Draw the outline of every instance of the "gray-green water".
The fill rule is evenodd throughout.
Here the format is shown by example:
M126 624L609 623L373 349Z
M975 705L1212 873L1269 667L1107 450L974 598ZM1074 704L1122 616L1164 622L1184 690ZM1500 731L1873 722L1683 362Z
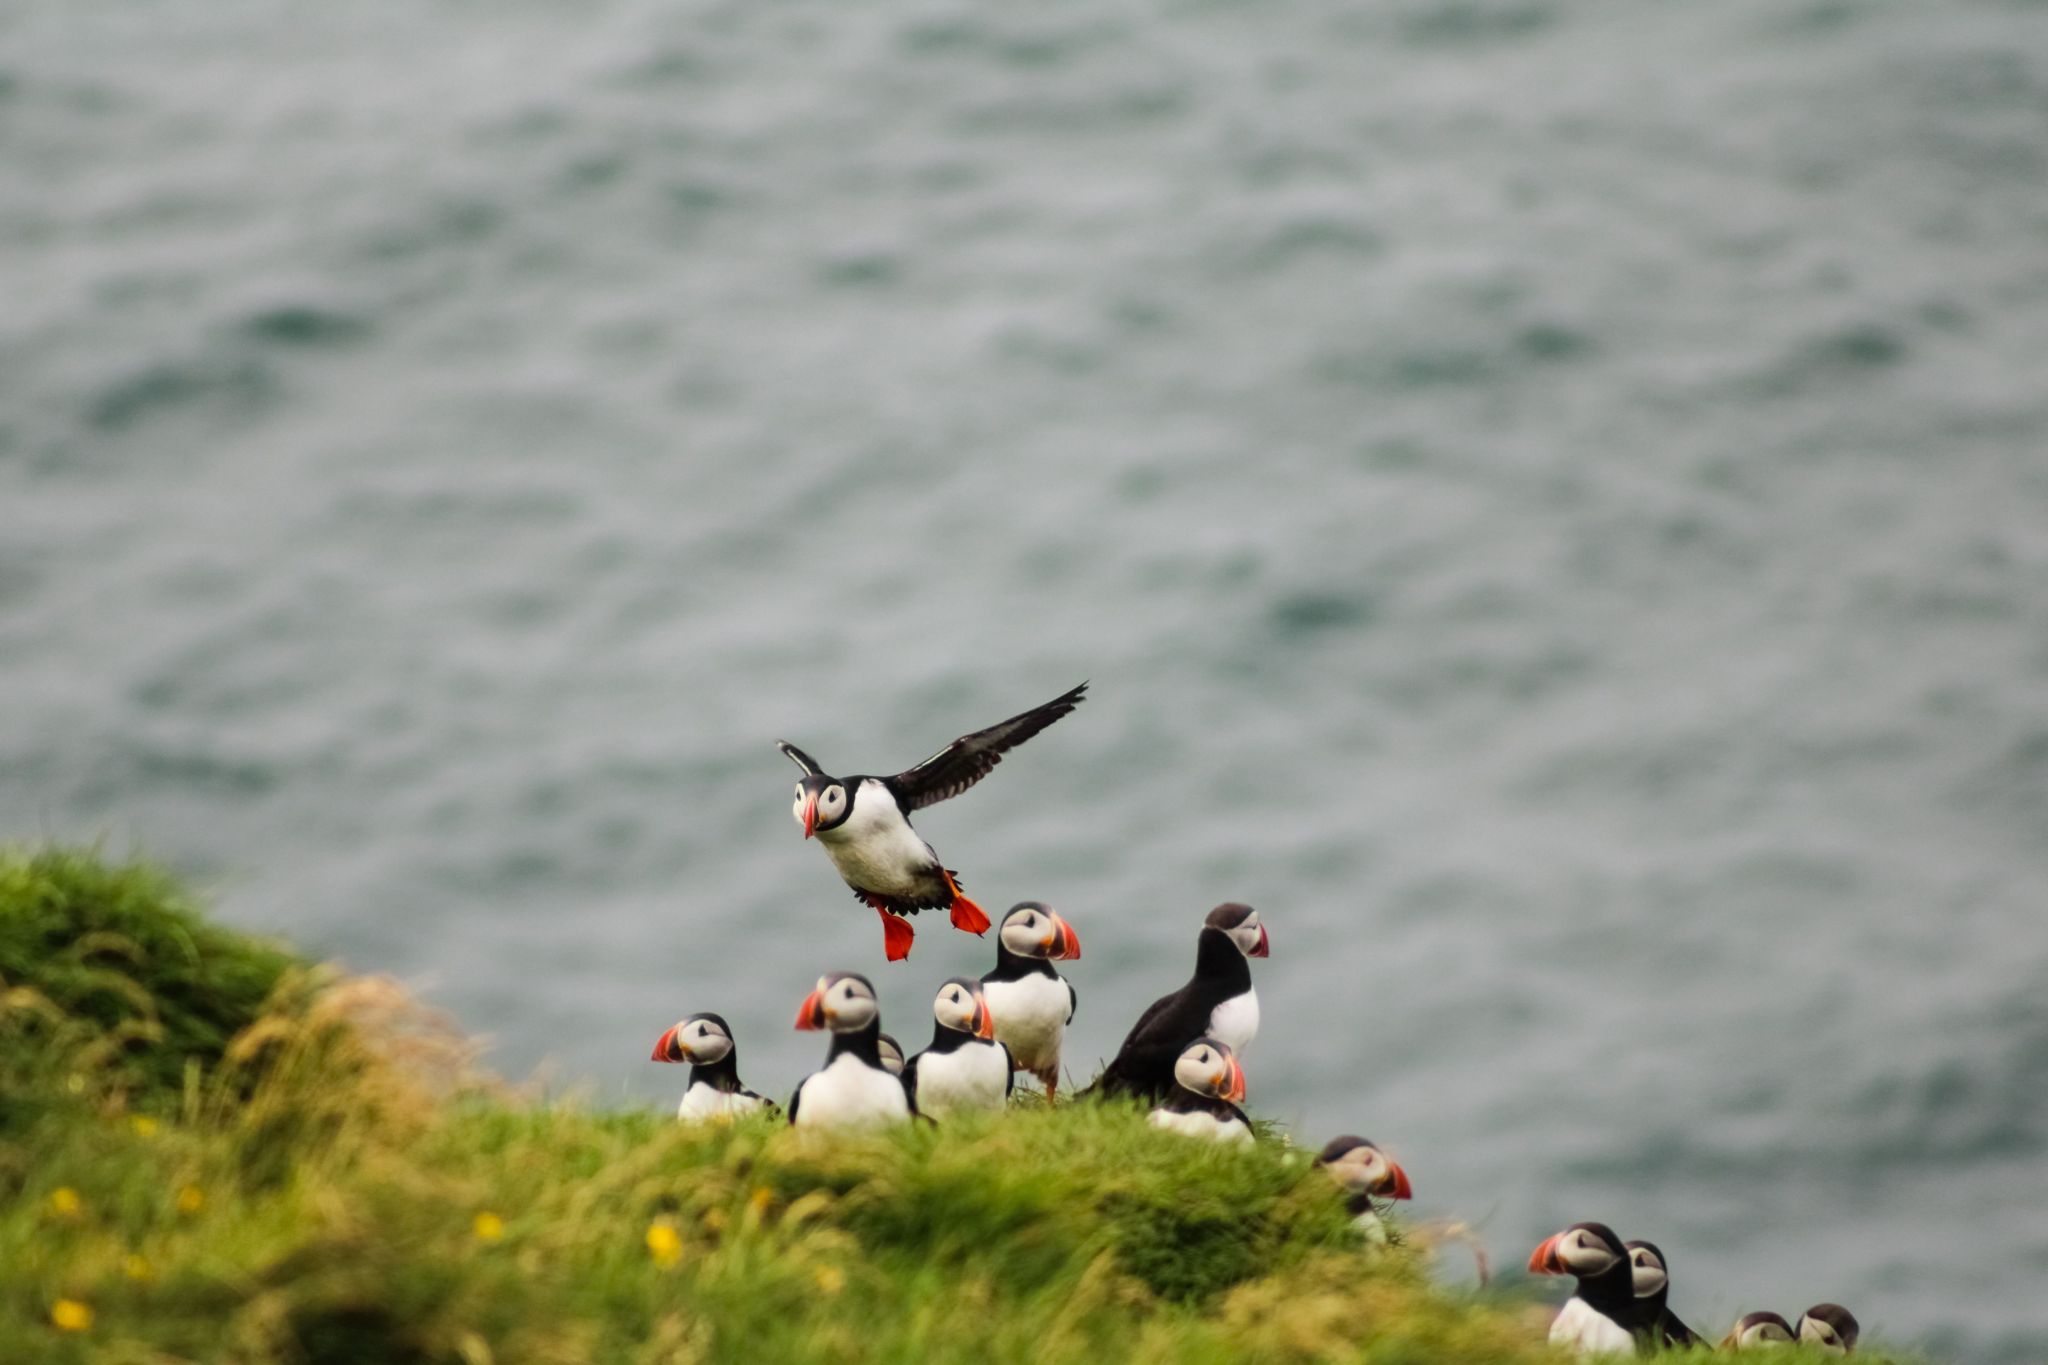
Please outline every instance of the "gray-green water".
M644 1061L654 1034L687 1009L727 1013L755 1084L785 1091L818 1053L787 1021L820 969L874 972L896 1032L921 1038L928 986L992 952L926 917L910 967L883 970L877 928L790 824L786 735L842 770L886 770L1089 676L1094 699L922 828L990 908L1042 896L1082 932L1075 1069L1085 1075L1147 1000L1185 975L1199 914L1229 896L1267 912L1266 1029L1247 1062L1256 1110L1392 1144L1415 1175L1422 1215L1475 1218L1504 1263L1567 1220L1598 1217L1666 1247L1680 1311L1716 1331L1741 1310L1844 1299L1873 1331L1974 1361L2038 1361L2048 1349L2048 174L2048 8L2017 3L891 4L45 2L0 11L0 830L132 843L210 878L231 917L427 985L517 1073L539 1062L615 1101L669 1103L678 1078Z

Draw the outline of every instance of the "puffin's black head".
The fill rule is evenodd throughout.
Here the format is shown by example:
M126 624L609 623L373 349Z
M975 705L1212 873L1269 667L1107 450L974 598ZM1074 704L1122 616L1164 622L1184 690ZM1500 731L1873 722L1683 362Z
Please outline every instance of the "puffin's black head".
M1064 960L1079 959L1081 952L1077 934L1059 914L1039 901L1023 901L1013 906L1003 919L999 932L1002 943L1013 954L1026 958Z
M852 812L853 798L851 789L839 779L822 774L807 774L796 784L793 816L807 839L819 832L835 828L846 821Z
M1223 931L1247 957L1267 957L1269 953L1269 940L1256 909L1244 904L1232 902L1218 905L1205 918L1205 928L1214 928Z
M1634 1296L1639 1299L1660 1298L1668 1288L1668 1270L1660 1249L1649 1241L1631 1240L1624 1244L1630 1260Z
M934 1019L942 1026L986 1040L994 1037L994 1025L979 982L967 977L948 978L940 987L933 1002Z
M1203 1037L1186 1046L1176 1061L1174 1071L1176 1082L1185 1089L1207 1098L1221 1099L1234 1103L1242 1101L1246 1093L1244 1073L1232 1050L1228 1046L1213 1038Z
M878 1050L881 1063L884 1069L895 1075L901 1075L905 1066L905 1054L900 1044L889 1034L883 1033L878 1035Z
M704 1065L714 1064L733 1052L734 1041L725 1020L716 1013L699 1013L686 1017L659 1037L653 1049L652 1061Z
M1797 1324L1796 1336L1799 1343L1813 1345L1834 1354L1847 1354L1853 1351L1860 1334L1860 1326L1854 1315L1845 1307L1832 1303L1822 1303L1809 1308Z
M830 973L820 978L815 988L803 1001L796 1018L795 1027L800 1030L828 1029L835 1033L857 1032L876 1023L879 1017L879 1004L871 983L863 976L853 973Z
M1742 1349L1761 1346L1773 1346L1791 1344L1795 1339L1791 1327L1782 1316L1774 1312L1754 1312L1741 1317L1720 1344L1723 1349Z
M1610 1227L1594 1222L1581 1222L1545 1240L1531 1255L1527 1268L1532 1274L1571 1275L1583 1280L1597 1277L1614 1269L1626 1256L1622 1242Z
M1347 1135L1332 1139L1316 1158L1316 1164L1321 1167L1344 1189L1355 1194L1370 1194L1383 1198L1401 1200L1413 1198L1408 1178L1402 1168L1373 1143L1361 1137Z

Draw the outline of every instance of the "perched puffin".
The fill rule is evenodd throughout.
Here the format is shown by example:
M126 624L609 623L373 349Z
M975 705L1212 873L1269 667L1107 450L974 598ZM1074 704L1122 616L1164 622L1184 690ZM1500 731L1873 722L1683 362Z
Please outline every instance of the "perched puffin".
M1845 1355L1853 1352L1860 1334L1860 1326L1854 1315L1845 1307L1832 1303L1822 1303L1809 1308L1799 1319L1795 1335L1800 1343L1818 1346L1829 1353Z
M1203 1036L1181 1051L1174 1065L1175 1091L1148 1116L1152 1126L1216 1141L1249 1142L1254 1137L1249 1118L1237 1105L1246 1095L1244 1072L1229 1046L1215 1039Z
M1314 1160L1349 1196L1345 1206L1354 1216L1354 1225L1371 1244L1386 1244L1388 1236L1373 1199L1406 1200L1413 1196L1405 1171L1370 1140L1347 1134L1331 1140Z
M1624 1244L1629 1255L1637 1315L1635 1329L1646 1337L1653 1348L1691 1346L1700 1339L1668 1308L1669 1282L1667 1265L1659 1248L1648 1241L1633 1240Z
M831 973L821 978L799 1008L795 1024L798 1030L829 1029L833 1035L825 1066L800 1082L790 1099L789 1112L791 1125L845 1127L905 1122L917 1112L901 1077L891 1074L881 1063L879 1048L879 1007L871 982L854 973Z
M1049 1102L1056 1097L1064 1032L1076 1011L1077 997L1073 987L1050 965L1053 960L1076 960L1082 955L1077 935L1062 916L1038 901L1019 902L1004 917L998 936L996 968L980 977L980 987L995 1015L995 1037L1007 1047L1015 1067L1029 1071L1043 1084Z
M1630 1260L1619 1237L1604 1224L1583 1221L1543 1241L1530 1256L1527 1269L1533 1274L1572 1275L1578 1280L1576 1290L1554 1320L1548 1339L1554 1345L1565 1347L1579 1354L1634 1353L1637 1345L1631 1328L1637 1317Z
M878 1037L878 1047L881 1063L892 1075L902 1075L906 1065L906 1055L900 1044L891 1034L881 1033Z
M1757 1347L1791 1345L1795 1340L1792 1328L1780 1314L1765 1311L1746 1314L1734 1326L1720 1344L1722 1348L1739 1350Z
M980 985L968 977L953 977L942 984L933 1002L934 1034L928 1048L908 1060L901 1082L920 1112L938 1117L955 1110L1002 1110L1013 1086L1013 1064L1008 1050L997 1038L993 1019Z
M662 1034L653 1047L652 1061L693 1064L677 1114L679 1119L692 1120L733 1117L776 1106L762 1096L744 1087L737 1074L736 1045L726 1021L716 1013L699 1013L688 1016Z
M1102 1092L1157 1099L1171 1093L1176 1059L1193 1039L1209 1035L1241 1054L1259 1031L1259 1007L1247 958L1269 956L1269 938L1256 909L1239 903L1224 903L1208 913L1199 936L1194 976L1179 991L1155 1001L1140 1017L1097 1083Z
M1083 699L1086 682L1051 701L986 729L962 737L917 766L890 777L828 775L806 753L784 740L777 746L803 770L792 813L807 839L816 836L849 888L882 916L886 959L896 962L909 956L915 933L905 917L930 908L948 908L954 927L980 935L990 927L987 915L960 891L955 874L910 826L909 813L965 792L1000 763L1001 756L1075 709Z

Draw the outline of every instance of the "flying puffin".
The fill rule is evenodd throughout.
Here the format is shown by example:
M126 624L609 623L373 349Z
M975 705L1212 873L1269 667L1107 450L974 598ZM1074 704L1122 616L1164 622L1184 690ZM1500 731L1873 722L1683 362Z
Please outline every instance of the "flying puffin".
M1634 1354L1637 1345L1631 1328L1637 1317L1630 1260L1619 1237L1606 1225L1583 1221L1543 1241L1532 1254L1527 1265L1530 1273L1576 1276L1578 1287L1554 1320L1548 1340L1583 1355L1610 1353Z
M1345 1205L1354 1217L1354 1226L1370 1243L1384 1245L1389 1239L1374 1201L1375 1196L1390 1200L1412 1199L1412 1189L1404 1170L1373 1143L1359 1136L1345 1135L1331 1140L1314 1160L1349 1196Z
M1693 1346L1700 1339L1668 1307L1669 1282L1667 1265L1660 1249L1648 1241L1633 1240L1624 1244L1629 1255L1637 1315L1635 1329L1647 1337L1652 1348Z
M1853 1352L1860 1334L1860 1326L1854 1315L1845 1307L1832 1303L1822 1303L1809 1308L1799 1319L1795 1335L1800 1343L1818 1346L1829 1353L1845 1355Z
M886 960L897 961L909 956L915 933L905 917L930 908L948 908L954 927L980 935L990 927L987 915L960 891L955 874L910 826L909 813L962 793L986 776L1007 753L1075 709L1083 699L1086 681L1053 700L986 729L963 736L917 766L890 777L828 775L806 753L784 740L777 746L803 770L792 812L806 839L816 836L841 876L859 899L882 915Z
M1774 1312L1763 1311L1746 1314L1737 1322L1720 1344L1722 1348L1739 1350L1767 1346L1793 1345L1795 1339L1792 1328L1781 1315Z
M1171 1092L1176 1060L1191 1040L1210 1035L1241 1054L1258 1034L1259 1007L1247 958L1269 956L1269 938L1256 909L1235 902L1219 905L1208 914L1198 938L1198 955L1193 976L1179 991L1155 1001L1140 1017L1097 1083L1102 1092L1157 1099Z
M980 985L968 977L953 977L942 984L933 1002L934 1032L929 1047L908 1060L901 1082L920 1112L939 1117L952 1110L1002 1110L1013 1086L1013 1064L1008 1050L997 1038L993 1018Z
M1008 1049L1015 1067L1029 1071L1043 1084L1049 1103L1056 1097L1064 1032L1075 1013L1078 998L1072 986L1051 965L1051 961L1079 959L1081 952L1077 935L1062 916L1038 901L1019 902L1004 917L998 935L996 968L980 977L981 988L994 1013L996 1036Z
M699 1013L688 1016L662 1034L653 1046L652 1061L693 1064L677 1114L678 1119L693 1120L733 1117L776 1106L762 1096L744 1087L737 1074L736 1045L726 1021L716 1013Z
M1197 1137L1226 1142L1251 1142L1254 1136L1248 1116L1236 1104L1246 1096L1244 1071L1230 1048L1215 1038L1203 1037L1188 1045L1179 1055L1174 1066L1175 1090L1149 1114L1152 1126Z
M892 1074L900 1076L904 1071L906 1064L904 1049L892 1035L882 1032L878 1037L878 1049L882 1066Z
M822 977L800 1006L794 1026L800 1030L829 1029L833 1035L825 1066L799 1083L788 1106L792 1126L858 1127L907 1121L917 1112L902 1078L892 1074L882 1065L879 1052L879 1007L871 982L854 973L832 973Z

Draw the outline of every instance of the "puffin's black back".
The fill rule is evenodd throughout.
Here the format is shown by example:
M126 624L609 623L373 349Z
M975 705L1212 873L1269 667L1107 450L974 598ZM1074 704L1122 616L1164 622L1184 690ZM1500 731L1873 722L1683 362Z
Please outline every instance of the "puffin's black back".
M1153 1003L1140 1017L1093 1088L1103 1093L1132 1095L1155 1100L1170 1098L1178 1088L1173 1078L1173 1067L1184 1047L1206 1033L1215 1007L1252 989L1250 965L1240 950L1223 930L1205 926L1198 939L1198 953L1194 976L1179 990Z

